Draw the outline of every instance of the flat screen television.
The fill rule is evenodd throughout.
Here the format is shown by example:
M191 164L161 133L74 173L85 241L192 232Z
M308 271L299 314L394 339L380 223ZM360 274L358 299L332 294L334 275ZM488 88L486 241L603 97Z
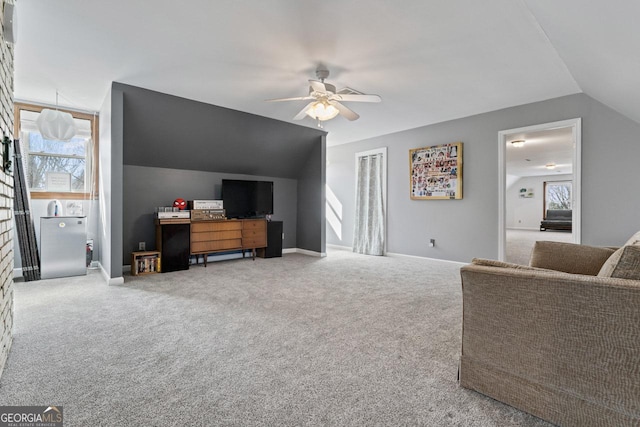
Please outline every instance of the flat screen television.
M257 218L273 214L273 182L269 181L255 181L222 179L222 193L223 205L227 218Z

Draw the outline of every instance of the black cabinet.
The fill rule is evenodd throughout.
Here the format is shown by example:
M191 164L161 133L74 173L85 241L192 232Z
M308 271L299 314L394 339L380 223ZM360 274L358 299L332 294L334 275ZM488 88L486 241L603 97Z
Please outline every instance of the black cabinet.
M264 258L282 257L282 247L283 221L268 221L267 224L267 247L262 249L257 249L257 256Z
M180 224L158 224L156 231L156 244L157 248L161 253L161 272L167 272L185 270L189 269L190 227L190 223Z

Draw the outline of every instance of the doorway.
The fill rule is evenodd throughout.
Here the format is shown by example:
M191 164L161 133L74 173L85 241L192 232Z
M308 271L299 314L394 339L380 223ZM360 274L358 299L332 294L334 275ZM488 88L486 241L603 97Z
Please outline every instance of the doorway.
M530 253L536 240L544 240L581 243L581 118L500 131L499 136L499 243L498 257L500 260L522 264L528 264Z

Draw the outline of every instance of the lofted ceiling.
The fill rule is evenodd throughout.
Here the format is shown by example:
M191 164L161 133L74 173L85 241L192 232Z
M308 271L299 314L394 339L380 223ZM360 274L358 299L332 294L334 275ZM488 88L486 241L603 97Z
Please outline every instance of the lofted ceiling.
M352 123L341 117L325 123L328 145L346 143L466 116L580 92L584 92L633 119L640 122L640 89L636 76L640 74L640 29L633 20L640 15L640 2L629 0L598 1L587 4L578 0L457 0L441 1L407 0L396 2L377 0L336 1L246 0L194 0L183 2L161 0L63 1L17 0L18 32L15 53L15 99L54 105L56 89L63 107L94 111L100 108L112 80L254 114L315 128L316 124L310 117L296 123L291 119L305 105L304 101L265 103L266 99L307 95L308 79L315 79L315 68L322 62L331 72L328 83L383 97L382 104L345 103L362 116Z

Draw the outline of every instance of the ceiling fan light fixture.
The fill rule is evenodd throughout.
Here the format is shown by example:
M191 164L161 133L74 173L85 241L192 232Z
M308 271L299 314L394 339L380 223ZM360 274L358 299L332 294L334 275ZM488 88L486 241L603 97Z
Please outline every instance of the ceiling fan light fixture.
M511 141L512 146L515 147L519 148L524 146L525 142L525 140L523 139L521 140L517 140Z
M307 115L315 119L322 121L326 121L335 118L339 113L338 109L326 101L318 101L311 106L306 112Z
M329 76L329 71L321 66L317 69L316 74L320 81L316 80L309 80L309 91L307 96L271 99L266 100L270 102L287 101L310 101L293 118L293 120L301 120L308 116L318 121L318 126L321 127L321 122L333 119L339 114L349 121L357 120L360 116L354 111L348 107L342 104L342 102L365 102L374 103L381 102L380 96L376 95L367 95L349 88L344 88L338 91L334 85L325 82L325 78Z

